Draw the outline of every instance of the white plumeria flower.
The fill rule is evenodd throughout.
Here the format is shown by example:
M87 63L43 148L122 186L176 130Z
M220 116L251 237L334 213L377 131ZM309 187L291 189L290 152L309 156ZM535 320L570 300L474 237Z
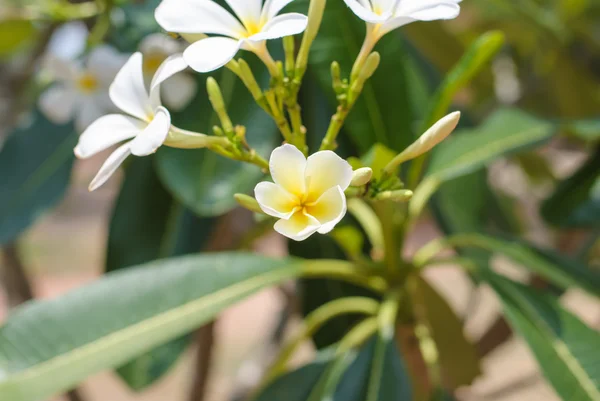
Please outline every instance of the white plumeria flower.
M106 182L130 154L137 156L146 156L155 152L166 140L171 127L170 113L161 105L159 88L161 83L176 73L187 67L180 56L172 56L161 65L153 79L148 92L144 83L143 72L143 58L141 53L134 53L117 75L109 90L109 96L115 106L126 114L111 114L103 116L90 125L80 137L79 141L74 151L77 157L86 159L116 144L127 141L115 150L108 158L90 185L90 191L94 190Z
M156 20L165 30L182 34L209 34L220 35L199 40L189 46L184 53L184 58L191 68L199 72L208 72L218 69L233 59L239 49L249 50L255 53L271 68L275 65L266 48L266 40L303 33L307 25L307 17L297 13L276 14L294 0L266 0L263 7L262 0L225 0L237 16L237 18L212 0L163 0L155 12Z
M353 171L350 165L336 154L330 151L320 151L306 158L296 147L287 144L277 148L272 152L270 160L270 170L274 183L268 182L260 182L255 189L256 199L262 209L266 214L281 219L273 226L277 232L291 239L298 241L304 240L316 232L323 234L329 233L347 212L346 199L344 192L351 183Z
M49 120L58 124L63 124L75 118L76 129L81 132L96 119L112 109L108 93L108 88L115 76L126 60L126 56L118 52L113 47L101 46L94 49L89 55L85 63L74 60L69 60L58 57L51 54L45 62L45 66L56 82L39 97L38 104L40 109Z
M143 68L145 83L149 85L156 72L163 62L170 56L180 53L183 49L179 41L167 35L158 33L146 36L140 44L139 48L143 56ZM173 76L166 81L161 86L161 95L164 102L167 107L172 110L179 111L185 108L191 101L197 93L197 82L191 74L185 73L181 73Z
M376 36L378 38L395 29L415 21L427 21L456 18L460 12L459 3L463 0L344 0L345 2L357 16L369 24Z

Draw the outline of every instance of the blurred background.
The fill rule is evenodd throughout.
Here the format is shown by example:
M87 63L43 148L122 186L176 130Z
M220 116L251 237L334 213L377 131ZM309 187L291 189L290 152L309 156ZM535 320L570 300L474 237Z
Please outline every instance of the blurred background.
M109 153L86 160L75 160L72 149L77 140L78 116L58 120L39 99L59 81L48 60L84 60L92 48L104 42L125 56L137 50L154 55L152 45L141 46L146 36L161 33L152 16L157 0L78 2L43 0L0 0L0 273L0 323L11 308L33 297L50 298L89 282L110 271L177 254L245 248L277 256L310 252L312 257L345 257L335 241L321 238L290 246L247 212L235 208L231 194L251 190L261 174L197 151L188 156L166 149L151 158L130 160L124 170L92 194L86 188ZM552 133L470 175L445 184L409 240L406 255L445 232L492 232L521 237L600 269L600 0L464 0L460 17L448 22L414 23L390 34L378 45L385 62L374 78L373 95L381 99L381 117L373 117L382 127L382 134L358 124L346 129L341 149L347 156L363 154L378 142L393 150L402 150L417 133L426 102L480 35L490 31L502 32L507 39L488 66L454 96L454 107L464 112L461 130L474 132L499 110L509 110L496 129L510 129L512 112L552 124ZM278 343L300 322L299 313L308 297L334 296L336 289L306 283L266 291L230 309L215 323L168 349L118 373L106 372L85 382L70 400L107 401L197 400L230 401L253 384ZM551 400L558 399L544 382L529 352L499 316L499 304L486 288L477 286L457 269L450 267L430 271L430 280L465 323L466 334L481 355L481 373L470 386L456 386L460 401ZM316 45L303 95L308 130L318 142L333 108L328 68L334 58L349 70L365 30L340 0L330 0L327 11L335 23L326 23ZM203 124L208 128L211 116L203 87L206 77L197 73L187 87L195 87L174 117L184 126ZM562 297L565 305L593 327L600 328L600 305L582 293L570 290ZM241 120L258 121L254 110L241 100L232 113ZM253 138L249 128L249 137L262 150L274 147L276 137ZM507 260L492 257L490 262L512 275L519 275ZM308 343L296 362L309 361L315 350ZM292 6L306 10L307 1L296 1ZM354 118L365 117L359 104ZM532 276L533 285L548 286ZM214 361L207 374L206 359ZM331 44L336 34L344 39Z

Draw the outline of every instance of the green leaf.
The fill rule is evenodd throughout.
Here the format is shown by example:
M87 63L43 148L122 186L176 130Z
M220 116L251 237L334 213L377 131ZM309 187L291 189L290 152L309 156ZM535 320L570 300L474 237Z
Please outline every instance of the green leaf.
M552 125L515 109L501 109L488 118L481 126L463 133L454 135L438 146L433 155L426 178L446 181L476 171L495 159L541 143L549 139L554 131Z
M304 265L286 260L276 260L251 254L237 253L223 253L175 258L110 273L98 281L53 300L31 302L16 310L0 329L0 394L12 401L32 401L44 399L74 386L89 376L103 370L114 368L160 345L183 335L212 319L225 308L259 290L295 277L302 273Z
M592 142L596 142L600 140L600 119L587 119L585 120L578 120L573 122L569 124L565 127L568 132L585 141Z
M0 57L5 57L11 55L20 49L26 44L30 42L35 38L37 31L32 21L24 20L4 20L0 22Z
M277 379L261 393L255 401L306 401L319 380L334 360L333 349L326 349L319 353L315 361ZM332 401L364 401L366 396L372 370L372 364L378 362L375 353L377 339L373 339L364 345L359 354L350 365L342 377ZM412 400L411 386L406 369L396 346L392 341L387 341L384 345L382 376L379 381L379 392L378 401Z
M414 64L408 62L409 54L405 50L398 33L394 32L387 35L380 41L375 50L381 53L381 63L375 74L366 84L362 94L350 114L345 125L345 129L361 154L367 152L377 141L399 152L414 140L413 123L416 115L411 97L413 93L411 88L424 78L414 69ZM332 104L336 104L331 84L330 66L334 60L339 62L345 75L348 76L364 39L364 22L355 16L342 1L328 1L319 35L311 50L309 61L310 72L330 97Z
M529 271L539 275L559 286L566 289L573 286L581 288L596 296L600 296L600 273L580 263L548 250L540 249L521 241L500 239L477 234L468 234L453 237L466 246L473 246L503 254Z
M201 219L196 217L172 199L171 195L163 188L153 168L153 156L142 158L134 158L127 167L126 176L114 209L109 231L108 246L106 262L106 272L118 270L148 262L156 259L195 253L201 250L208 239L213 227L213 219ZM190 337L186 336L175 340L137 358L118 368L117 372L129 387L137 391L142 390L152 384L167 372L189 345Z
M444 298L423 278L419 278L418 283L419 298L424 301L424 312L430 325L431 333L438 349L440 362L446 385L451 389L471 385L475 379L482 373L477 349L475 345L464 336L463 324Z
M556 190L543 204L541 210L541 214L546 221L553 225L564 228L591 228L600 226L600 150L593 153L587 163L571 176L559 184Z
M455 67L448 74L435 95L431 103L432 107L425 121L424 130L432 125L446 114L452 103L457 92L465 86L486 67L491 60L497 53L505 42L504 33L497 31L491 31L482 35L472 43Z
M527 342L539 364L541 371L562 399L572 401L600 401L600 357L597 351L600 347L600 335L573 315L562 308L558 302L552 297L492 273L488 272L484 276L500 298L502 302L506 316L513 327Z
M4 172L0 177L0 237L0 244L4 244L14 239L61 199L69 183L74 159L73 151L77 138L71 125L59 126L53 125L40 112L36 111L30 114L12 133L0 151L0 171Z
M203 216L215 216L224 214L238 205L232 196L236 193L250 192L263 175L259 167L225 158L207 150L192 150L164 148L157 153L157 169L162 182L180 202L197 214ZM257 106L246 88L232 73L226 70L222 72L220 83L228 106L228 110L233 123L246 126L248 143L267 159L277 137L277 129L269 116ZM216 122L205 91L205 81L199 84L199 93L196 100L184 112L177 115L175 124L182 128L210 134ZM263 84L267 76L263 75ZM256 75L258 69L253 67ZM257 62L250 65L256 67Z

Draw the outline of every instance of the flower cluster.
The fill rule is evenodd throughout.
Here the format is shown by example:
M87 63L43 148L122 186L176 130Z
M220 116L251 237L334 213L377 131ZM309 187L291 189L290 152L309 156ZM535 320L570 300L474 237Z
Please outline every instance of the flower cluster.
M274 226L276 231L293 240L301 241L316 233L326 234L332 230L346 214L348 194L367 197L372 172L368 167L354 171L349 163L330 150L335 148L335 138L352 104L347 102L345 114L333 120L321 150L308 156L299 109L295 105L298 89L289 86L292 79L282 80L283 69L269 54L266 41L306 32L300 52L307 52L320 25L325 2L314 0L308 15L281 12L292 0L225 0L231 12L212 0L162 0L155 13L156 21L168 32L179 34L190 43L185 49L173 38L158 33L143 40L139 51L124 62L123 56L106 47L98 47L87 58L87 63L53 64L57 82L40 99L40 108L55 121L66 121L76 115L77 126L85 127L74 152L80 158L87 158L120 143L108 158L90 185L91 191L104 184L129 155L148 156L164 145L181 148L208 148L224 156L258 165L271 175L274 182L260 182L255 189L255 199L245 196L242 203L248 208L278 219ZM223 126L213 136L183 130L172 125L170 112L161 103L161 86L165 103L173 109L182 109L196 92L196 81L185 71L188 67L199 72L209 72L226 65L238 75L264 110L273 117L287 142L273 151L269 163L262 158L244 141L245 130L234 127L229 118L217 83L210 77L207 86L211 102ZM374 73L380 56L372 51L378 40L389 31L411 22L455 18L459 12L459 0L344 0L348 7L367 24L367 36L352 72L351 83L355 91ZM460 115L455 113L444 118L390 163L382 173L391 174L398 165L427 151L453 131ZM247 65L233 59L240 50L252 51L261 59L274 78L271 89L264 92L258 85ZM286 41L286 74L295 74L297 85L306 68L298 61L294 72L293 49ZM394 199L394 191L385 191L386 199ZM104 115L115 106L121 113ZM408 198L411 192L403 189L402 199Z

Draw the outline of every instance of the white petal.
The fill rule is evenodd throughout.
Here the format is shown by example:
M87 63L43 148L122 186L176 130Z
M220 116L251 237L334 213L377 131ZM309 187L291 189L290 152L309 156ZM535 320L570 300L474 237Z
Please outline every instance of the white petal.
M105 87L109 85L114 80L116 75L123 66L127 60L127 57L123 54L119 52L114 48L107 45L103 45L95 48L90 54L87 61L87 68L98 80L101 85Z
M176 74L186 69L188 66L183 58L183 54L174 54L166 59L158 68L152 80L150 87L150 97L153 108L160 106L160 93L158 90L160 85L166 80Z
M272 152L269 163L271 175L275 183L283 188L289 193L298 197L303 197L305 190L305 180L306 158L294 145L286 144L277 148Z
M112 101L117 107L126 113L143 120L148 120L148 116L152 115L152 106L144 84L142 65L142 54L138 52L133 54L117 75L109 90L109 94Z
M385 21L389 17L385 16L381 16L373 12L372 10L365 7L357 0L344 0L346 4L358 17L367 22L376 23L380 23Z
M260 182L255 188L255 197L261 208L265 213L271 216L288 220L294 213L299 205L299 201L297 197L291 195L286 191L274 183L266 182Z
M47 47L47 52L57 57L64 59L73 59L82 54L85 49L88 30L85 24L81 21L76 21L63 24L55 30Z
M272 19L262 28L261 32L250 37L248 39L252 41L257 41L280 38L282 37L294 35L302 32L307 28L308 18L304 15L297 13L288 13L276 17Z
M77 61L64 59L50 54L42 61L43 69L45 70L50 74L52 79L64 82L72 82L80 74L81 66Z
M324 234L329 233L342 219L345 215L347 210L346 198L343 190L339 187L334 187L325 192L313 205L306 207L306 212L312 216L320 222L321 226L318 231L319 233Z
M415 21L415 19L410 17L403 16L399 17L395 17L384 23L381 27L379 32L381 36L391 31Z
M168 35L160 33L155 33L146 36L141 42L139 46L140 51L146 56L148 54L157 53L166 55L170 55L180 51L181 45L178 40L175 39Z
M156 111L154 117L148 126L130 142L131 153L136 156L146 156L155 153L158 148L163 144L167 137L171 126L171 120L169 112L163 107L159 107Z
M160 26L167 31L181 33L199 33L224 35L239 38L245 29L236 18L231 15L228 11L211 0L163 0L155 12L155 17Z
M93 191L98 188L106 182L114 173L123 162L131 153L129 147L129 143L125 143L125 144L116 149L108 158L99 171L89 186L89 190Z
M79 138L79 141L74 151L77 157L83 159L88 158L114 145L123 141L134 137L142 131L147 124L134 118L118 114L110 114L99 118L88 127Z
M263 7L261 18L261 23L265 23L274 17L286 6L294 0L266 0L266 1Z
M299 211L298 210L289 220L281 219L274 225L274 229L279 233L295 241L303 241L319 230L320 224L316 219Z
M223 37L211 37L194 43L185 50L183 56L187 64L193 69L199 72L208 72L216 70L231 61L238 51L241 45L240 41Z
M96 96L87 96L83 97L80 97L78 101L79 101L78 107L77 114L75 118L75 126L76 130L80 133L90 126L93 122L105 114L105 109L97 100Z
M344 191L349 187L353 174L353 170L349 163L331 151L321 151L312 155L308 158L305 176L307 185L307 202L315 201L321 197L325 192L334 187L339 186Z
M262 0L226 0L227 3L235 13L236 13L240 20L246 24L258 24L260 20L262 4Z
M38 105L42 113L52 122L56 124L65 124L72 119L74 110L76 96L76 92L71 88L60 84L49 88L38 98Z
M193 99L197 92L197 81L190 74L183 73L174 76L164 83L161 87L162 96L166 105L171 109L175 111L183 110Z

